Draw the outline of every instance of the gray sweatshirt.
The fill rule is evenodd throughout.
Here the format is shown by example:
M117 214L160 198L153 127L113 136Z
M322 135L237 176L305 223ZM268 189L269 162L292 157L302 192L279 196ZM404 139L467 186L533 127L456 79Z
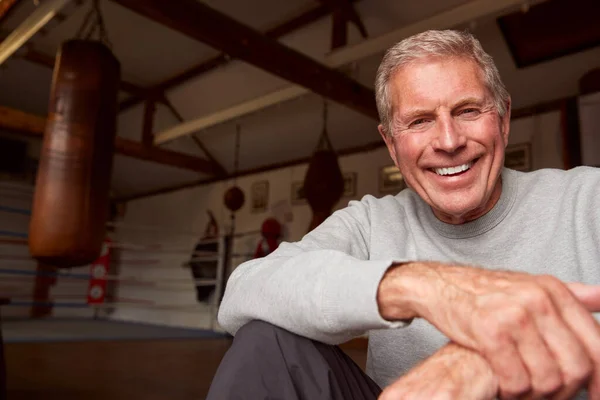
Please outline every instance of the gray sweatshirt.
M476 265L491 269L501 269L553 275L562 280L600 284L600 168L580 167L568 171L548 169L525 173L506 169L502 170L503 188L501 197L493 209L475 221L460 225L447 224L437 219L430 208L414 191L407 189L394 196L378 198L369 195L336 212L317 228L295 243L282 243L276 251L265 258L249 261L237 267L229 279L218 316L220 325L232 334L251 319L263 320L312 339L331 344L338 344L365 333L369 334L367 373L383 388L412 367L447 343L448 339L425 320L416 319L410 324L386 321L379 315L376 297L379 281L392 262L421 261L434 261Z

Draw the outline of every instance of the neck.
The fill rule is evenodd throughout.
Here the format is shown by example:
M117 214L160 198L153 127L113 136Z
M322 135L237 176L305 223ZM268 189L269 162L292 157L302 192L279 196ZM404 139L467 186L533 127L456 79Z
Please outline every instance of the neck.
M497 181L492 193L484 205L461 215L452 215L440 212L440 211L433 209L434 215L440 220L446 223L457 225L469 222L481 217L491 210L496 204L500 198L502 190L502 177L500 176Z

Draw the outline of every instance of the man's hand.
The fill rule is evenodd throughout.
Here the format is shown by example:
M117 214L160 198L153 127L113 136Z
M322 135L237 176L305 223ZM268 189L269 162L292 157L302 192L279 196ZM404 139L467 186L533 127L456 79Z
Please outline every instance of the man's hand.
M441 400L459 399L464 400L487 400L496 398L498 387L498 383L489 365L484 358L474 351L455 344L450 343L414 368L384 390L378 400L410 400L414 399Z
M389 269L379 286L378 299L381 315L390 321L418 317L426 319L454 342L477 352L487 360L498 380L501 397L515 397L528 392L535 399L552 393L557 398L568 398L590 379L588 389L591 400L600 400L600 326L590 313L600 311L600 286L589 286L578 284L567 285L555 278L515 272L495 271L472 267L443 265L438 263L411 263Z

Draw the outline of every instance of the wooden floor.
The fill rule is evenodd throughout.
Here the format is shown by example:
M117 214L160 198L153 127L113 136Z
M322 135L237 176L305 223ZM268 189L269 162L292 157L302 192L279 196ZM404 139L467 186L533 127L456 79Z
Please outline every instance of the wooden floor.
M11 343L5 345L8 374L8 399L13 400L82 400L158 399L197 400L205 398L213 376L223 356L229 347L231 339L179 339L175 340L151 340L78 342L66 343ZM343 348L363 369L367 353L360 345Z

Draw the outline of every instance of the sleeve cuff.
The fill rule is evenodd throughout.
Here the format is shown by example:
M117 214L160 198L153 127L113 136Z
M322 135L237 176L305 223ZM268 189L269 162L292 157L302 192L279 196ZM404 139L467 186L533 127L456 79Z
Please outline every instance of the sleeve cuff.
M321 303L323 312L327 325L334 331L355 333L359 335L368 330L401 328L409 325L412 320L389 321L381 317L377 301L377 294L380 282L386 272L394 263L405 262L405 260L359 260L348 258L344 260L336 260L331 263L344 267L331 269L330 274L325 281L337 283L331 286L327 285L321 288ZM346 258L345 255L336 255L337 257ZM326 290L334 286L336 290Z

